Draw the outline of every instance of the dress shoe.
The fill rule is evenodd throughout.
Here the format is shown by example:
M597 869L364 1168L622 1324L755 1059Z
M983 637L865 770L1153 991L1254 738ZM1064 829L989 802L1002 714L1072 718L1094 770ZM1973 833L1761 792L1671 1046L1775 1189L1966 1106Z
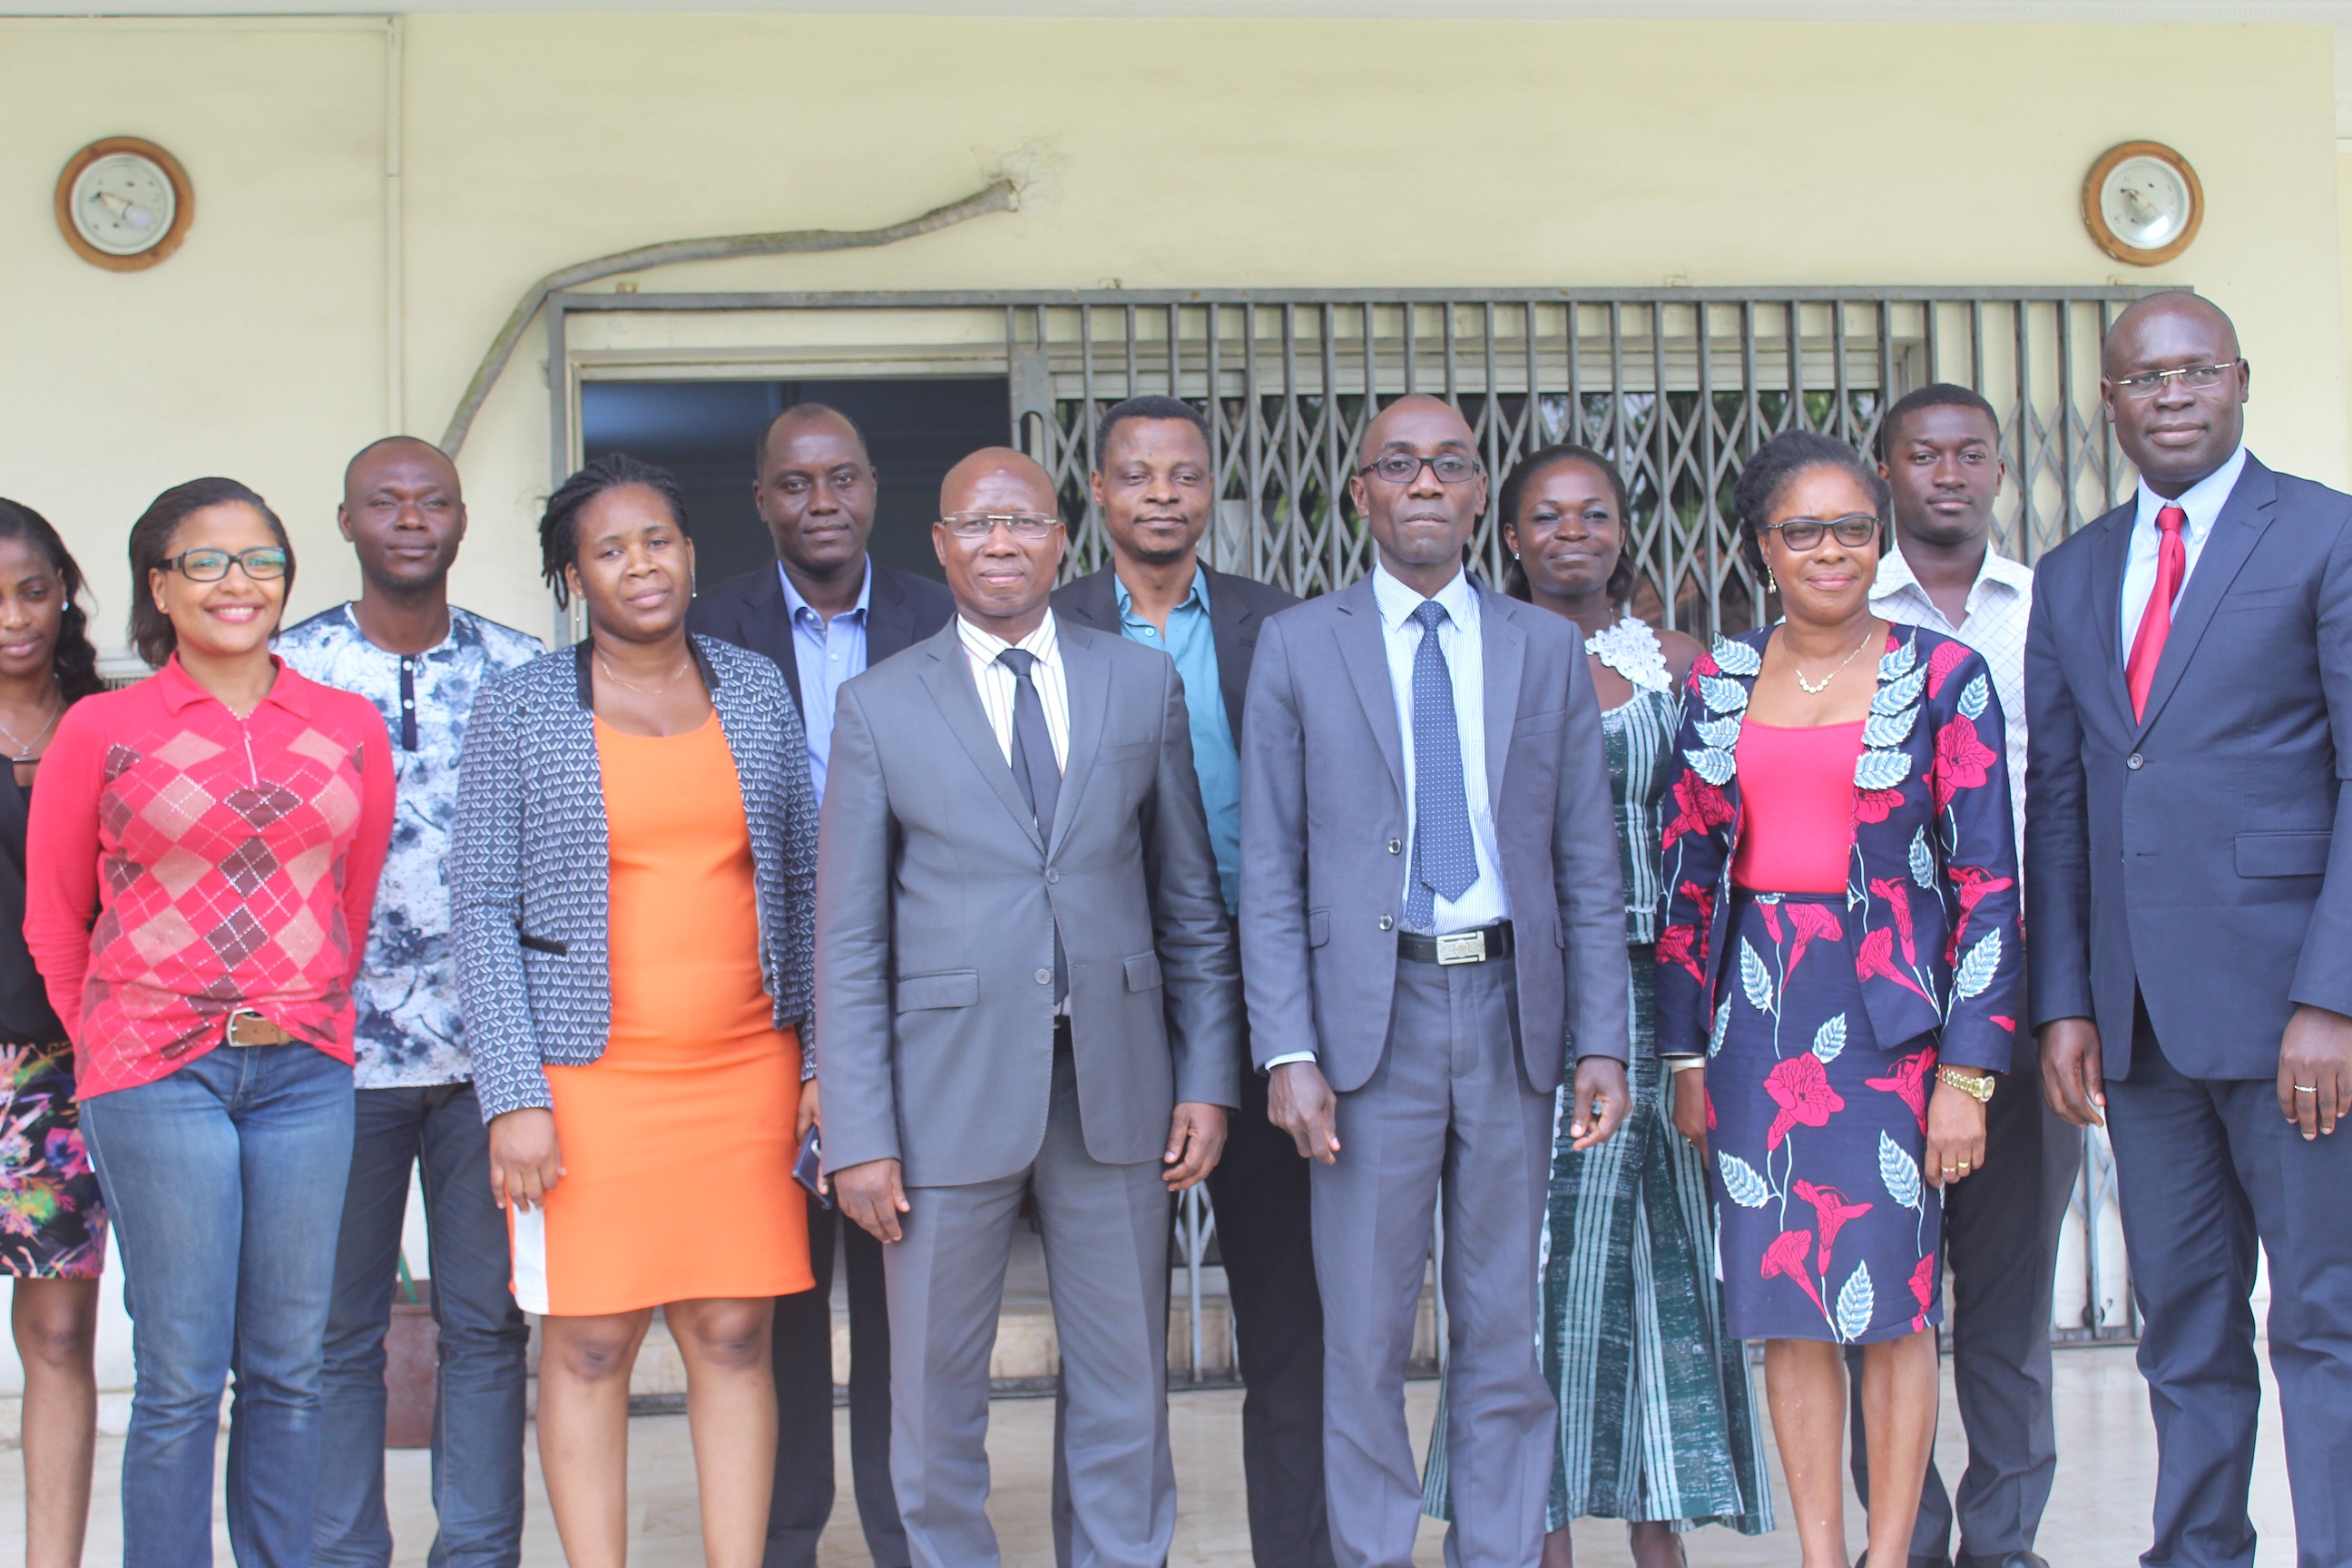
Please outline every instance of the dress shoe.
M1964 1554L1957 1560L1958 1568L2051 1568L2046 1560L2032 1551L2020 1551L2003 1555Z
M1910 1554L1906 1559L1906 1568L1954 1568L1950 1560L1943 1557L1921 1554ZM1855 1559L1854 1568L1867 1568L1869 1559L1866 1552ZM1999 1568L2011 1568L2011 1559L1981 1560L1987 1562L1997 1562ZM2047 1563L2039 1563L2039 1560L2031 1560L2041 1568L2048 1568ZM1967 1568L1977 1568L1977 1560L1971 1560Z

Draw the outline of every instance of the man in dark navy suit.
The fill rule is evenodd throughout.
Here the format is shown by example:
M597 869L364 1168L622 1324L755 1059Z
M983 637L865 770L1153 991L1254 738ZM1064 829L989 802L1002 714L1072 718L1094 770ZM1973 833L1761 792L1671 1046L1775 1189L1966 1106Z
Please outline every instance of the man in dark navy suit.
M2352 825L2337 832L2352 767L2352 497L2265 468L2242 444L2251 374L2228 316L2194 295L2167 292L2135 302L2109 330L2101 388L2118 444L2142 475L2136 497L2051 552L2039 567L2026 655L2030 737L2026 884L2032 1009L2050 1103L2077 1126L2105 1121L2114 1148L2159 1457L2149 1565L2252 1565L2256 1540L2247 1510L2260 1394L2251 1300L2258 1244L2269 1257L2269 1334L2303 1568L2352 1563L2352 1135L2336 1135L2352 1103Z
M866 552L878 498L877 477L859 432L845 416L824 405L804 403L778 414L762 434L755 451L755 503L774 541L776 561L727 581L694 600L690 628L764 654L779 666L803 716L814 788L822 801L836 695L843 682L943 628L954 609L945 585L872 562ZM850 1312L853 1482L866 1542L876 1568L907 1568L910 1559L889 1473L889 1354L880 1243L811 1201L809 1236L814 1289L776 1301L772 1352L780 1412L776 1474L763 1568L812 1568L835 1496L830 1287L837 1237L846 1266ZM818 1104L814 1080L803 1089L803 1132Z
M1251 578L1215 571L1200 562L1199 545L1213 517L1217 489L1204 419L1192 405L1167 396L1136 396L1110 407L1099 425L1091 485L1113 548L1113 563L1060 587L1052 603L1061 618L1168 652L1184 682L1195 765L1228 913L1237 907L1239 868L1239 740L1253 654L1265 618L1297 602L1290 594ZM1322 1316L1311 1251L1309 1166L1288 1136L1267 1119L1265 1077L1245 1069L1223 1160L1206 1179L1229 1291L1244 1393L1243 1449L1253 1553L1257 1568L1331 1568L1322 1477ZM1065 1565L1069 1560L1057 1465L1056 1550Z

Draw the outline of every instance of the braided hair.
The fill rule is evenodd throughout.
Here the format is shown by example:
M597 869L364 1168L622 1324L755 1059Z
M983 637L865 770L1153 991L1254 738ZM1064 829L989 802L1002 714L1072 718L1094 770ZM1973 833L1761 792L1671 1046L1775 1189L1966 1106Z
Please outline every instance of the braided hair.
M1891 488L1864 456L1845 441L1811 431L1791 430L1774 437L1759 448L1740 472L1734 489L1733 505L1741 555L1759 578L1769 573L1762 544L1762 528L1780 495L1799 474L1816 468L1834 468L1849 475L1871 496L1875 515L1884 526L1891 506Z
M548 499L539 524L543 580L551 587L559 607L569 607L570 593L564 570L578 564L578 518L592 500L611 490L630 486L648 488L663 500L682 536L691 539L682 489L671 471L618 451L594 459L567 479Z

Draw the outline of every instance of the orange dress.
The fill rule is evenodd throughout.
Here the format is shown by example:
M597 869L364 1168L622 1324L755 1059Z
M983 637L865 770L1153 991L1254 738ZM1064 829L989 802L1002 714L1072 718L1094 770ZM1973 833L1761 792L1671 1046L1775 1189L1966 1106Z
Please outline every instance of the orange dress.
M792 1177L802 1054L792 1032L776 1030L761 972L753 862L735 763L716 714L690 734L645 738L594 724L608 825L612 1030L604 1053L593 1064L547 1067L564 1174L543 1206L514 1221L515 1295L526 1310L570 1316L612 1314L688 1299L768 1297L812 1289L804 1198Z

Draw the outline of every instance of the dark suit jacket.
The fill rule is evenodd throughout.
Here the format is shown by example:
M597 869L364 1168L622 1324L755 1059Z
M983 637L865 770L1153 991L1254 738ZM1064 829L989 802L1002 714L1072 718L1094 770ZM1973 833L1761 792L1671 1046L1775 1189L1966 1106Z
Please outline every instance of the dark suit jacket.
M2097 1021L2108 1078L2128 1074L2137 989L2169 1061L2189 1077L2247 1079L2274 1076L2283 1030L2296 1004L2352 1013L2352 832L2338 833L2352 755L2352 498L2305 479L2275 474L2250 457L2180 595L2142 720L2132 716L2120 640L2121 585L2135 505L2126 502L2062 544L2040 562L2028 640L2027 932L2033 1022L2086 1016Z
M695 599L688 612L689 629L764 654L780 668L797 707L802 701L793 630L785 606L778 565L772 561L722 583ZM953 598L945 585L908 573L870 563L873 579L866 622L868 668L940 630L954 615Z
M1250 670L1260 629L1267 617L1300 601L1285 591L1250 578L1227 574L1206 567L1210 613L1221 690L1235 745L1239 748ZM1052 601L1056 615L1070 622L1115 636L1123 636L1114 568L1108 566L1057 588Z

